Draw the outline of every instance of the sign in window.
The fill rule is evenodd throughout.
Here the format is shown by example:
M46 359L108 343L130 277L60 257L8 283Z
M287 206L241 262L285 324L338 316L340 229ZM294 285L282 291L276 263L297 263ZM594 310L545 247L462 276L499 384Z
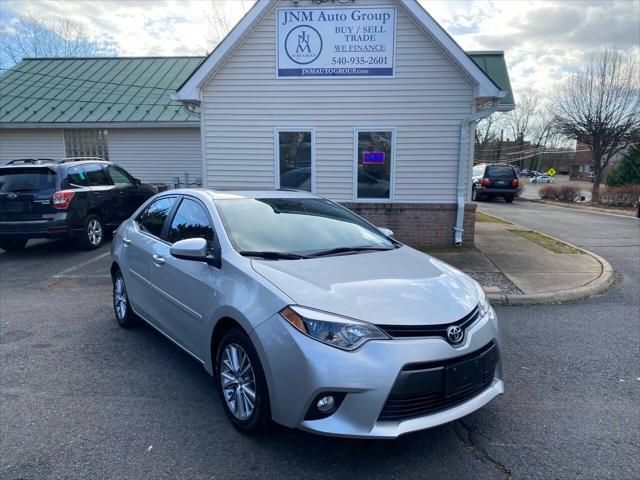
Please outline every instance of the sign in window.
M289 188L310 191L312 191L313 141L313 136L311 131L278 131L278 157L280 188Z
M392 165L393 137L393 131L357 131L357 198L362 199L367 198L390 199Z

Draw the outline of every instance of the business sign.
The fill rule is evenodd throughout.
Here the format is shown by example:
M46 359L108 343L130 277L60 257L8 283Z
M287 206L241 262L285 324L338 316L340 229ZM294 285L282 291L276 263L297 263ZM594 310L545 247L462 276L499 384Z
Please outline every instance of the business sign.
M362 151L362 164L384 164L385 160L385 152L381 151Z
M289 77L390 77L394 76L396 7L338 7L336 8L297 8L277 10L277 76L282 78Z

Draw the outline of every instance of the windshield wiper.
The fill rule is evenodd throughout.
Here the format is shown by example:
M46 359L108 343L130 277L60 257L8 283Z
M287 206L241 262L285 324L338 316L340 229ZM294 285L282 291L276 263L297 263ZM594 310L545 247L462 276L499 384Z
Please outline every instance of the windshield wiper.
M273 260L289 260L309 258L306 256L293 253L282 252L272 251L239 251L239 254L244 256L251 257L256 257Z
M396 247L387 247L365 246L360 247L339 247L327 250L321 251L316 252L309 254L309 257L314 257L345 253L354 253L366 251L381 251L394 250Z

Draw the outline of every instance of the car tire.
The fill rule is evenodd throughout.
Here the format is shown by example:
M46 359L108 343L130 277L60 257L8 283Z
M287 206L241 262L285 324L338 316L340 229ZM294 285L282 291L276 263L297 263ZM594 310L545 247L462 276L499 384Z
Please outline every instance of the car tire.
M478 201L480 200L480 196L478 195L477 188L474 184L472 187L471 198L472 201Z
M86 250L98 249L104 241L106 233L104 224L99 216L95 214L90 214L85 218L83 230L78 242L79 247Z
M218 345L216 352L216 361L215 378L224 409L229 419L236 429L245 434L256 434L265 430L270 423L271 417L267 385L263 370L257 353L249 337L239 330L231 329L223 336ZM248 358L249 364L245 364Z
M0 241L0 248L6 251L10 252L14 252L22 250L26 245L28 241L27 239L5 239Z
M115 317L120 327L127 329L135 326L138 324L139 320L131 308L123 276L119 269L115 271L112 277L113 285L113 304Z
M512 203L514 200L514 195L506 195L504 198L505 202L508 203Z

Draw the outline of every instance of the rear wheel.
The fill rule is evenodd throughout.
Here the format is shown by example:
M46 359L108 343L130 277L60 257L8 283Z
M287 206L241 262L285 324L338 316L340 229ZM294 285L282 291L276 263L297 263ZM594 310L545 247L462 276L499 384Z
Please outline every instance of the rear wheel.
M218 346L216 354L216 376L225 411L232 424L243 433L256 433L264 430L270 421L270 409L266 381L260 361L250 339L242 332L238 330L231 330L223 336Z
M480 199L479 195L477 191L477 188L474 184L472 187L471 197L472 201L479 201Z
M514 195L512 194L508 195L504 195L506 196L504 198L506 203L512 203L514 199Z
M26 245L28 241L27 239L6 239L4 240L0 240L0 248L6 251L13 252L22 250Z
M130 328L136 325L138 320L137 318L131 309L125 284L121 271L117 269L113 276L113 300L114 312L119 325L123 328Z
M91 214L86 217L82 234L78 241L79 246L83 249L91 250L99 248L103 243L105 235L105 230L104 225L100 217L94 214Z

